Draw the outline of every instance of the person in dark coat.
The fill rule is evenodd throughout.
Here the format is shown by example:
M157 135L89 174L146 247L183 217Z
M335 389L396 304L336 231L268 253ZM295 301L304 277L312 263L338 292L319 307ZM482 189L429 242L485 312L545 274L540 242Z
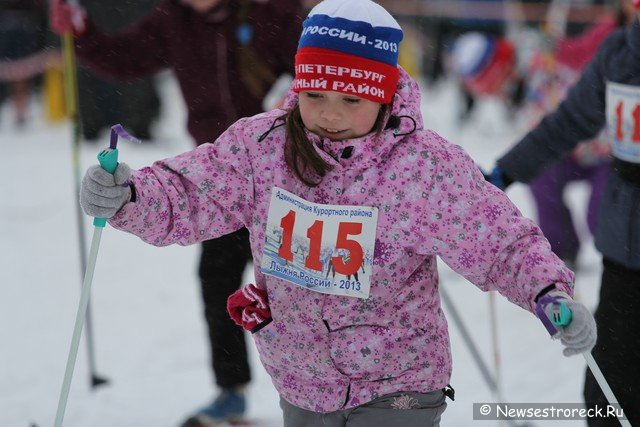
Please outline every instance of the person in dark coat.
M71 28L76 36L77 55L82 63L97 73L124 80L136 79L169 68L176 76L188 109L188 129L196 144L212 142L237 119L262 112L262 101L278 77L284 73L293 74L294 68L293 60L302 26L303 12L300 0L162 0L151 13L136 24L115 35L108 35L89 19L84 12L58 0L54 0L51 11L53 27L61 31ZM244 228L235 233L203 243L199 272L212 352L212 362L217 384L222 391L211 405L203 408L185 422L184 426L193 427L241 418L245 411L245 402L242 389L251 379L243 330L234 325L226 311L226 298L239 288L245 266L251 258L248 232Z
M637 19L633 24L615 31L604 41L562 103L518 143L497 161L497 166L487 178L498 187L504 188L514 181L529 183L547 168L570 153L579 142L589 140L606 127L612 146L613 157L610 174L601 200L595 237L596 248L603 254L603 268L599 304L595 313L598 335L598 340L592 353L632 425L640 425L640 374L636 368L640 347L640 230L640 128L637 113L640 103L640 24ZM587 407L606 407L607 401L591 372L587 369L584 393ZM590 418L587 423L592 427L620 425L615 418ZM631 7L631 1L623 0L622 7ZM636 8L640 10L640 1L636 1Z
M151 125L158 118L161 106L158 91L153 76L125 81L110 77L106 77L86 66L82 65L78 69L78 85L79 109L82 126L82 134L86 140L93 141L99 137L101 131L107 130L115 123L119 123L137 137L144 140L152 140ZM114 0L107 2L100 0L83 0L82 5L97 26L108 34L114 34L136 22L151 11L158 0Z

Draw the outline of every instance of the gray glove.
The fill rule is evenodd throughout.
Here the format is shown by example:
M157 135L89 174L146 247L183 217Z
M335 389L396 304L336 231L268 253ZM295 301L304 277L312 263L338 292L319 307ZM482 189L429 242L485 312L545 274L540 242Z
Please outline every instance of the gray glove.
M556 326L557 332L552 338L559 339L565 347L563 353L566 357L586 352L590 352L597 340L597 330L595 320L589 309L582 304L573 300L570 296L563 292L555 290L548 293L549 296L558 298L564 301L567 307L572 313L571 322L566 326ZM548 317L552 316L550 312L551 307L546 307L545 311Z
M80 204L87 215L102 218L111 218L131 199L131 188L124 183L131 177L131 168L125 163L119 163L114 174L110 174L98 165L94 165L87 170L81 184L80 195Z

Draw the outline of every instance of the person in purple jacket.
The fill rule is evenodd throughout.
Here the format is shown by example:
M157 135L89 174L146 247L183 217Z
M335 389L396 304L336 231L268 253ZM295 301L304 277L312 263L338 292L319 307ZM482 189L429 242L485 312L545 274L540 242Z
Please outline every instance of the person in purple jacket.
M108 35L95 25L82 10L57 0L53 0L51 12L52 27L61 33L70 30L74 31L77 56L81 62L97 74L117 79L131 80L171 68L178 81L187 107L189 132L198 146L214 140L238 118L261 113L263 99L277 78L284 73L293 74L293 58L303 15L300 0L161 0L152 12L136 24L115 35ZM228 235L204 241L199 270L216 382L222 391L212 404L199 411L184 424L192 427L239 417L246 411L242 388L251 380L244 335L227 316L225 303L228 296L240 287L244 269L250 258L247 229L241 228Z
M564 301L572 312L573 321L557 330L567 356L589 351L596 340L595 323L588 309L572 299L574 275L555 254L535 223L523 217L502 191L487 183L466 152L423 126L418 85L397 63L402 31L394 17L372 0L325 0L314 7L305 21L296 54L295 79L283 108L238 120L214 142L135 171L120 162L113 176L97 166L89 168L83 180L80 202L88 215L108 218L111 226L137 235L150 245L191 244L248 228L256 281L236 292L227 302L232 318L252 332L261 361L279 394L285 426L438 426L450 392L451 360L448 331L438 292L437 257L484 291L496 290L517 305L544 318L553 301ZM335 277L326 275L326 256L330 254Z

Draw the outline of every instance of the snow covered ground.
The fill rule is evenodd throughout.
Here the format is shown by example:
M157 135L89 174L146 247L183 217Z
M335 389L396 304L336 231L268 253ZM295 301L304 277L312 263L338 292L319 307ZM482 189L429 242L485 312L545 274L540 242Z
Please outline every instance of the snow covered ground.
M6 104L0 112L0 146L2 157L0 177L0 427L49 426L53 424L76 313L81 283L71 145L70 124L52 125L45 122L34 101L33 119L25 130L14 129ZM91 308L98 374L108 378L109 384L94 390L90 388L86 341L81 343L65 417L65 426L84 427L176 427L190 411L212 399L213 391L196 269L199 247L152 248L133 236L105 228L92 287ZM491 337L489 297L442 265L442 286L451 297L487 363L500 372L504 400L511 402L581 403L584 363L581 357L563 358L560 343L552 342L537 319L498 296L496 313L499 321L499 366L495 366ZM423 109L426 125L467 149L478 163L486 167L515 140L520 132L497 103L484 101L469 123L461 127L456 120L457 93L451 84L444 83L423 92ZM184 109L179 91L168 74L160 77L165 109L157 127L158 141L137 146L122 141L120 158L135 168L191 148L191 143L184 130ZM442 427L467 426L472 423L472 403L496 401L479 372L453 321L449 318L454 364L452 383L457 392L442 421ZM250 339L255 379L248 390L250 418L260 420L260 425L281 426L278 396L258 360ZM577 282L579 298L595 309L601 268L599 256L588 241L581 254ZM526 187L516 184L507 193L528 217L534 214ZM584 203L587 188L574 184L569 199L578 214L578 224L584 229ZM106 134L100 144L83 144L80 161L82 170L94 162L96 153L109 142ZM583 421L563 422L546 421L535 425L584 425ZM92 230L90 218L84 219L88 244ZM252 280L248 269L245 281Z

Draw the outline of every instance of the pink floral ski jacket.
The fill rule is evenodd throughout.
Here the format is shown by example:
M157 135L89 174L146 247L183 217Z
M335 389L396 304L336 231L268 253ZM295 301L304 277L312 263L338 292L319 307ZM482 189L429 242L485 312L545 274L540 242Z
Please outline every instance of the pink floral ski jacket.
M245 226L250 232L257 287L267 289L273 321L253 335L263 364L282 397L296 406L318 412L330 412L360 405L385 394L401 391L428 392L444 388L451 377L451 360L447 323L440 305L436 256L483 291L496 290L516 304L533 313L535 296L551 283L572 295L573 275L553 253L538 227L531 220L524 218L503 192L486 183L472 159L459 147L424 128L420 111L420 93L417 85L402 69L387 130L352 140L333 141L308 133L316 150L333 168L316 188L306 187L285 164L282 109L238 120L217 141L134 172L132 179L137 192L137 202L126 204L109 223L116 228L133 233L152 245L187 245L224 235ZM313 203L370 206L379 208L370 298L364 299L316 293L260 272L271 191L275 185ZM350 158L340 158L345 146L354 147ZM289 105L298 99L290 93ZM531 328L538 327L533 318Z

